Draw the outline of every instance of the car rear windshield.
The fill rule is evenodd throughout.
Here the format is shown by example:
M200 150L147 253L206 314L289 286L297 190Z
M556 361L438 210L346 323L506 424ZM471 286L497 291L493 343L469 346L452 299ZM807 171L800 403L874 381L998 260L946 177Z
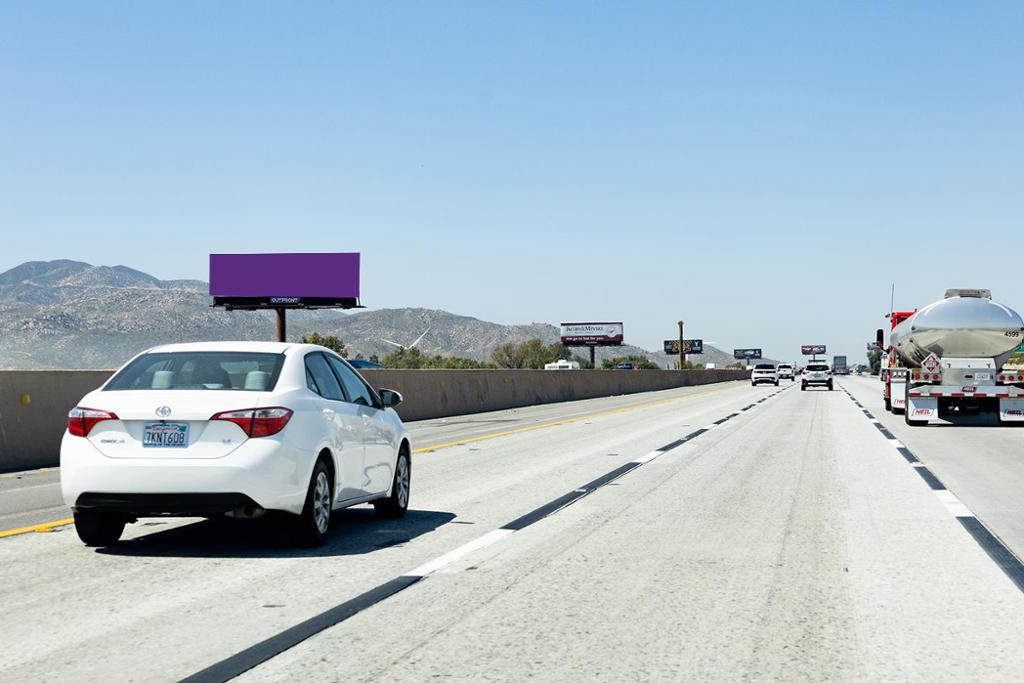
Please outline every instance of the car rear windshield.
M755 366L756 371L757 370L775 370L775 366L768 364L759 364Z
M783 364L778 366L778 369L781 370L785 369L788 370L792 369L792 365L787 365Z
M103 390L204 390L265 391L272 391L276 383L284 361L284 355L272 353L216 352L173 352L145 354L137 358L119 372L109 381Z
M807 368L810 371L828 371L828 365L823 365L817 364L819 365L808 365Z

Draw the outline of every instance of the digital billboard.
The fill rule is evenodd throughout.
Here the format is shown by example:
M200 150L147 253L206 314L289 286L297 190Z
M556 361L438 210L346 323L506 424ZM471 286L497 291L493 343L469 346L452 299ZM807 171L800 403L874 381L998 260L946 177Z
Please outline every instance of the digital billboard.
M682 353L687 354L703 354L703 339L692 339L688 340L684 339ZM664 340L664 353L671 355L678 355L680 352L680 344L678 339L673 340Z
M568 346L609 346L622 345L624 340L623 322L576 322L574 323L562 323L560 338L562 344Z
M826 353L826 345L801 345L801 351L802 355L821 355Z
M210 278L209 291L218 305L289 307L313 307L328 306L351 307L357 306L360 293L360 253L260 253L256 254L210 254Z
M762 359L762 350L758 348L756 349L734 349L734 358L739 359Z

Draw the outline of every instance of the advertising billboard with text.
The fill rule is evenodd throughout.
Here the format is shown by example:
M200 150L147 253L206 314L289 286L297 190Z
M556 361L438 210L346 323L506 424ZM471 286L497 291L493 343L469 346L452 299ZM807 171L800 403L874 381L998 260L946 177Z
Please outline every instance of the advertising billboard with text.
M561 344L568 346L606 346L621 345L624 340L624 333L623 322L578 322L576 323L561 323Z
M734 349L734 358L739 359L745 359L749 360L754 359L762 359L762 350L758 348L759 349Z
M801 351L802 355L821 355L826 353L826 345L801 345Z
M228 304L232 303L277 306L356 306L360 293L360 253L262 253L258 254L210 254L209 294L215 298L215 303Z
M684 339L682 353L687 354L703 354L703 339L692 339L688 340ZM678 355L680 352L680 344L678 339L673 340L664 340L664 353L671 355Z

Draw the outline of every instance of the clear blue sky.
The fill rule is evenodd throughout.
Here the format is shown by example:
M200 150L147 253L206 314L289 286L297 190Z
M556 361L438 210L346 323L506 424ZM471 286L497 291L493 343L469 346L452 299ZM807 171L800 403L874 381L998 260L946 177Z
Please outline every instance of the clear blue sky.
M953 286L989 286L1001 302L1024 309L1021 257L1024 245L1024 3L811 2L513 3L4 2L0 7L0 271L26 260L63 258L132 266L163 278L205 278L209 251L361 251L364 255L363 299L371 307L426 306L503 322L623 319L628 341L655 349L683 317L689 333L727 348L758 345L775 358L794 358L800 343L822 343L858 359L888 307L890 282L896 281L896 307L922 306Z

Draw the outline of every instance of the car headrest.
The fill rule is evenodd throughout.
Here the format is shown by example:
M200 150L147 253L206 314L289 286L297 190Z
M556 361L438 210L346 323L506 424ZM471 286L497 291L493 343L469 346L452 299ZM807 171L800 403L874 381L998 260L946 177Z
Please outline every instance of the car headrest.
M267 386L270 377L270 373L261 371L251 371L246 374L244 385L244 389L248 390L261 391L265 390Z
M167 370L154 371L151 386L152 389L170 389L173 383L174 372Z

